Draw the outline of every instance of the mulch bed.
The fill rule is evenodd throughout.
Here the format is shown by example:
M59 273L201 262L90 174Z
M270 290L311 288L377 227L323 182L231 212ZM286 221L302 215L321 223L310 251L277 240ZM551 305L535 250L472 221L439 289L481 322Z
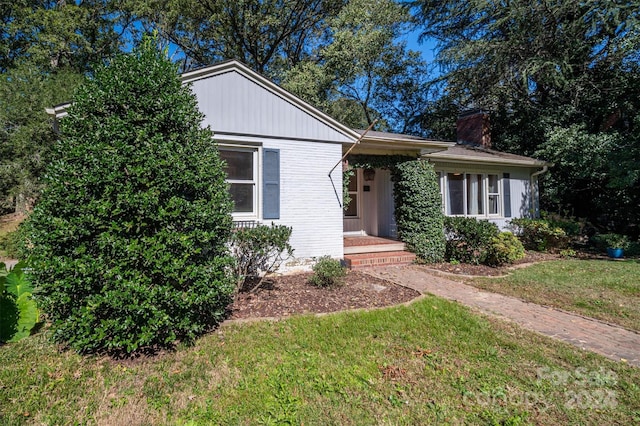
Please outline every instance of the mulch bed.
M511 270L518 265L527 264L544 261L561 259L562 258L559 254L538 252L532 251L527 251L525 257L514 264L500 267L493 267L484 265L462 264L441 263L425 265L426 267L444 272L460 275L487 276L498 276L507 274Z
M231 314L230 319L239 319L273 317L284 317L296 314L333 312L361 308L372 308L389 306L407 302L419 296L419 292L365 274L357 271L349 271L342 286L326 288L320 288L309 284L310 273L304 273L272 277L254 292L241 292L231 307Z

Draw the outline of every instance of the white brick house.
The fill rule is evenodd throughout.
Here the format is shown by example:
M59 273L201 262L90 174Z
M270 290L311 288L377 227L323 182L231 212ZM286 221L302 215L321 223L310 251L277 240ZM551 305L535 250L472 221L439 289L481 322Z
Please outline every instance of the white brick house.
M326 255L341 259L345 255L343 237L347 235L395 237L393 186L388 169L357 170L349 189L353 202L344 210L342 205L342 157L351 147L353 154L378 155L403 155L431 160L439 174L445 214L471 216L491 220L503 228L509 218L525 216L537 209L537 175L546 169L545 163L529 158L502 153L485 148L464 146L451 142L430 140L412 136L371 131L361 138L361 132L348 128L237 61L227 61L213 66L182 74L183 81L191 86L206 120L203 124L211 126L222 157L227 163L228 180L235 204L234 221L283 224L292 227L291 243L297 259L304 260ZM46 111L57 118L66 115L66 104Z

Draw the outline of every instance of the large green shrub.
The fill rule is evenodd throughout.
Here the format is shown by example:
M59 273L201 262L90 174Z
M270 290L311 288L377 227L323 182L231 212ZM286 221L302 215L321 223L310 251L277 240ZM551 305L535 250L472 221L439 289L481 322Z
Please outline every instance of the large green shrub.
M513 233L518 236L526 249L538 251L557 250L566 248L569 244L570 239L565 230L558 226L554 226L548 221L544 219L520 218L515 218L510 221L509 226Z
M431 262L438 262L443 260L445 248L445 242L443 230L443 218L441 197L436 175L431 164L425 161L418 160L400 163L393 168L395 214L398 236L422 261Z
M242 228L233 232L231 240L231 251L235 261L235 273L238 284L237 290L247 287L247 282L253 284L249 290L254 290L259 287L264 276L277 270L285 260L292 256L293 249L289 242L292 231L291 227L273 224L270 226L261 224L254 227Z
M61 138L54 148L43 194L27 222L27 246L32 265L36 295L54 328L54 338L81 352L107 351L121 353L172 345L176 341L190 341L222 320L232 295L234 284L230 271L232 262L226 245L231 233L231 206L223 167L209 129L200 127L203 117L189 88L181 84L177 67L155 48L155 41L148 38L131 53L118 56L78 90L66 117L61 120Z
M486 263L490 247L494 238L498 236L499 232L497 225L486 220L477 220L476 218L458 217L446 217L444 221L444 227L446 239L446 247L445 256L448 261L456 261L473 264L482 264Z

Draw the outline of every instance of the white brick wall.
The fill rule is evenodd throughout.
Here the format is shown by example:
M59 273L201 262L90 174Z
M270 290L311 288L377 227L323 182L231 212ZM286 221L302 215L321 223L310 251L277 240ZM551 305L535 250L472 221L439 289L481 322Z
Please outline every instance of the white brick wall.
M340 144L323 143L303 141L267 140L262 147L280 149L280 220L273 222L293 227L291 243L294 248L294 257L302 259L326 255L341 258L343 254L343 232L342 211L336 193L342 197L342 168L339 164L332 174L333 185L328 176L329 171L341 158L342 152Z

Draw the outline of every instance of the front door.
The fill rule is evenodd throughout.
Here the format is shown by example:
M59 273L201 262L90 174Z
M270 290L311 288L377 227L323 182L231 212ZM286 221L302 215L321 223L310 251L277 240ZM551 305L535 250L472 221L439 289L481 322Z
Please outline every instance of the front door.
M344 233L348 235L366 235L375 236L379 235L379 229L378 218L379 214L377 181L380 179L380 170L367 169L369 170L356 169L355 173L350 180L348 190L351 200L344 212L344 219L343 223Z

